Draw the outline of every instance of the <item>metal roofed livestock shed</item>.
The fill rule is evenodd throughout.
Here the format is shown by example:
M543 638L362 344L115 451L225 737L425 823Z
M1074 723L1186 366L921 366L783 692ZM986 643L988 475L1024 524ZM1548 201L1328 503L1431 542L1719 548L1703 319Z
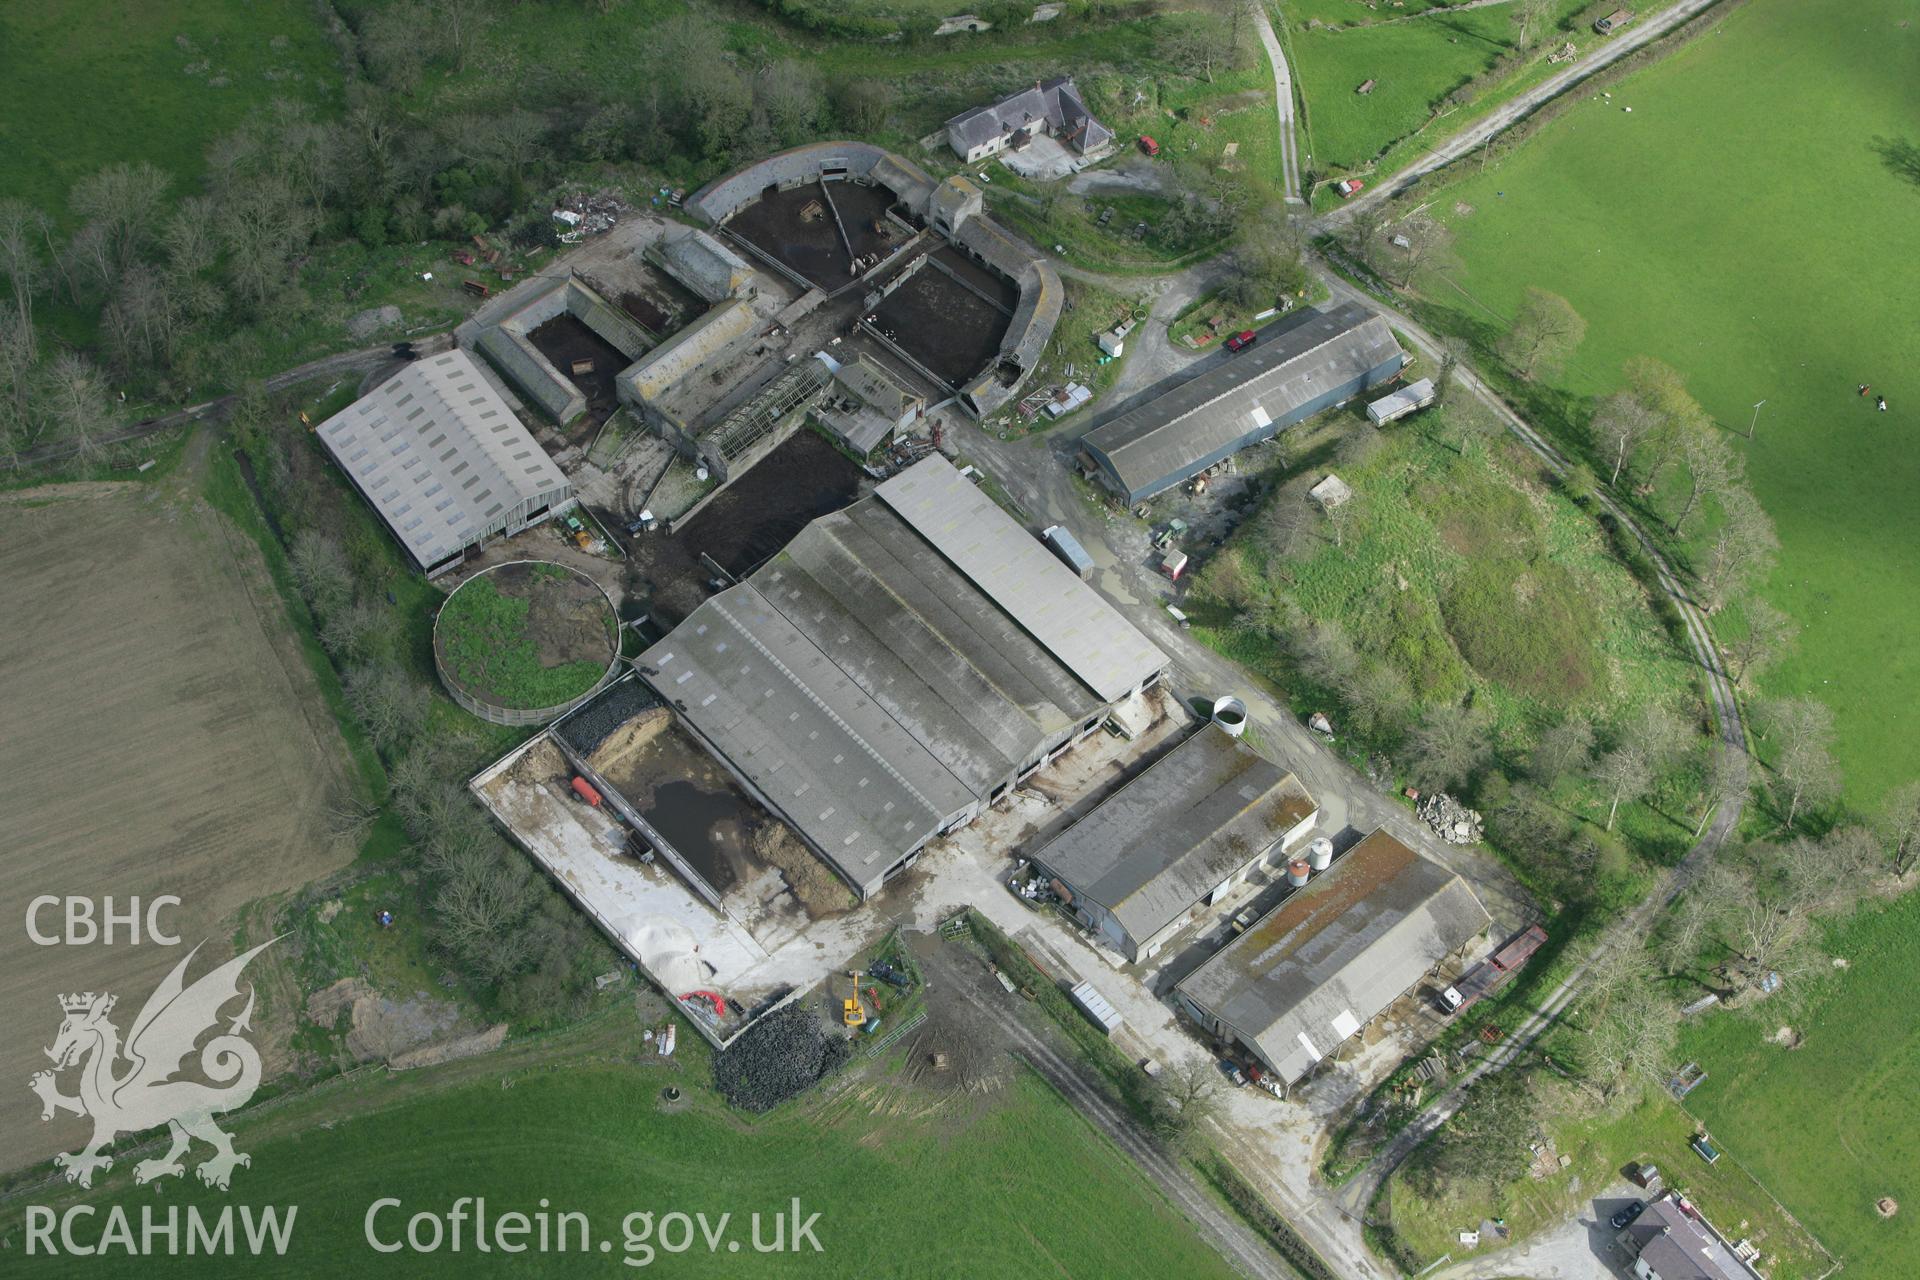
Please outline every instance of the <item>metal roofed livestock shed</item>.
M982 581L890 502L882 492L814 522L747 580L702 603L676 630L637 659L640 672L747 786L787 820L862 895L870 894L934 835L967 819L1052 753L1098 726L1109 704L1069 659L1026 626L1015 593L1080 596L1083 615L1111 612L1108 624L1134 637L1140 684L1159 674L1167 659L995 506L965 518L992 527L1040 556L1047 573ZM978 492L936 456L895 477L945 470L968 495ZM943 501L925 494L919 518L937 523ZM1093 662L1071 644L1067 653Z
M1168 658L1101 596L1079 581L1043 546L946 461L935 456L915 465L879 485L875 494L1105 702L1115 702L1147 684L1168 665Z
M447 567L469 547L495 536L515 533L573 499L572 486L464 351L456 350L412 363L315 429L320 440L422 571L430 575Z
M1356 303L1346 303L1326 312L1308 308L1282 332L1264 334L1262 342L1088 432L1082 443L1110 486L1134 504L1175 486L1233 454L1396 374L1406 359L1384 318Z
M1384 831L1375 831L1179 983L1176 989L1203 1026L1245 1045L1285 1082L1294 1083L1419 981L1420 977L1485 930L1491 918L1461 877L1420 855Z
M1274 846L1302 837L1318 816L1314 801L1293 774L1268 760L1215 724L1206 725L1033 855L1033 861L1072 890L1072 907L1133 961L1142 960L1202 902L1235 883Z

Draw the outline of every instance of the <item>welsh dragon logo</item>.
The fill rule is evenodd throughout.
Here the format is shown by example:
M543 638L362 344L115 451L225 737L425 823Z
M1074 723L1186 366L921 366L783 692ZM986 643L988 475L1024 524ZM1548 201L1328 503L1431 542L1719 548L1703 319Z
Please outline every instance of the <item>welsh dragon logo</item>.
M109 993L61 995L64 1018L53 1046L45 1051L54 1068L34 1073L28 1084L43 1102L42 1121L64 1110L93 1120L93 1136L80 1151L53 1157L69 1181L88 1188L96 1171L110 1171L113 1161L101 1151L121 1134L167 1125L172 1144L162 1156L135 1165L138 1183L185 1173L181 1159L195 1138L215 1149L195 1170L204 1183L226 1190L235 1167L249 1165L250 1157L234 1150L230 1136L213 1122L213 1116L242 1108L261 1084L260 1054L241 1033L249 1030L255 997L249 985L244 1008L217 1034L198 1045L208 1031L217 1031L222 1008L240 996L238 976L273 939L232 959L187 986L182 979L199 946L194 948L155 989L133 1022L125 1040L109 1017L118 999ZM200 1070L212 1084L174 1078L198 1046ZM78 1068L78 1095L59 1093L57 1075Z

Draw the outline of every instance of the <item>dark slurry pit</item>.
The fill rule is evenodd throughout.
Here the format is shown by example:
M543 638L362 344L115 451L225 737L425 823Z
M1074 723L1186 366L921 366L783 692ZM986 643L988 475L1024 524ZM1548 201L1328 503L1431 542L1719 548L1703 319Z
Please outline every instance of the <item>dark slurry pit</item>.
M528 336L533 345L550 361L563 377L569 378L587 399L586 423L597 428L616 408L615 377L630 361L615 347L570 314L562 313L533 330ZM575 373L574 364L589 361L592 365L591 372Z
M815 432L803 428L721 493L691 521L675 533L642 533L626 540L635 567L652 589L652 609L669 625L676 624L710 595L713 573L699 562L703 552L732 575L743 576L778 551L811 520L846 506L858 496L861 471Z

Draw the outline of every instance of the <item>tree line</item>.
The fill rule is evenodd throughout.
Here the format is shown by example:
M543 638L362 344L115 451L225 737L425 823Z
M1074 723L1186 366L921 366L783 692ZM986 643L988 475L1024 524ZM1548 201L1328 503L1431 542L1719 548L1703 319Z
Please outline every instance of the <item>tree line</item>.
M336 245L457 241L502 227L525 242L553 234L537 192L570 172L626 162L661 171L703 172L816 137L833 125L861 135L882 129L895 98L887 83L861 76L827 82L814 67L792 58L750 59L730 51L721 23L696 11L663 22L637 89L615 91L535 67L493 100L462 98L458 109L440 110L424 90L430 73L460 71L476 57L498 12L490 0L403 0L331 29L347 78L340 109L324 117L307 103L278 99L208 146L204 177L194 186L146 161L115 162L73 184L63 211L0 198L0 274L11 305L0 306L0 464L17 467L29 452L56 444L86 465L100 461L120 403L129 398L173 402L239 386L259 369L263 330L287 330L317 311L301 282L308 262ZM48 316L78 317L90 340L64 341Z

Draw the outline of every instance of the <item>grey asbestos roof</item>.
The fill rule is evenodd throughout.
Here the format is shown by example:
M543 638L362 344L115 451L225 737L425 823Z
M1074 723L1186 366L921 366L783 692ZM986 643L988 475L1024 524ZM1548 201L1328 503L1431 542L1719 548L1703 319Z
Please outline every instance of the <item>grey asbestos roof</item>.
M1364 375L1396 356L1400 349L1384 319L1356 303L1346 303L1326 312L1314 312L1308 319L1115 418L1085 435L1084 442L1108 460L1131 494L1147 491L1166 477L1180 475L1191 463L1234 445L1259 428L1284 419L1321 396Z
M778 810L857 885L869 885L903 853L973 802L973 795L936 757L748 581L709 599L637 662L644 677Z
M562 502L573 493L567 480L464 351L456 350L414 362L318 427L317 435L419 565L429 568L541 506Z
M1305 1074L1324 1056L1412 987L1426 971L1485 929L1491 920L1465 881L1381 831L1375 831L1183 980L1177 990L1235 1029L1289 1084Z
M641 673L726 759L855 884L864 886L1105 704L1067 661L1033 634L997 586L1099 598L990 502L983 513L966 506L970 523L999 526L1044 557L1052 572L1044 577L981 581L891 503L876 495L814 522L748 580L710 599L637 661ZM1131 635L1152 654L1151 675L1166 660L1115 613L1108 624ZM952 504L978 492L962 479L943 499ZM941 467L958 479L949 463L936 457L902 474ZM931 522L943 495L933 493L920 515Z
M750 278L751 268L741 257L702 230L690 229L676 235L670 235L657 243L656 250L661 263L670 274L709 303L716 303L732 295Z
M1101 596L1069 571L1042 543L1009 517L943 458L935 454L878 485L876 495L1104 702L1117 701L1167 666L1168 658Z
M909 390L891 373L870 357L862 354L850 362L841 365L836 372L836 379L853 395L894 422L904 417L915 405L924 406L925 397Z
M1100 705L1072 675L883 504L870 499L814 522L752 579L758 589L897 721L904 723L974 795L982 797L1057 735L1091 714Z
M1209 723L1032 856L1035 861L1066 882L1078 897L1087 897L1109 910L1137 943L1154 935L1314 813L1314 802L1296 778L1214 724Z

